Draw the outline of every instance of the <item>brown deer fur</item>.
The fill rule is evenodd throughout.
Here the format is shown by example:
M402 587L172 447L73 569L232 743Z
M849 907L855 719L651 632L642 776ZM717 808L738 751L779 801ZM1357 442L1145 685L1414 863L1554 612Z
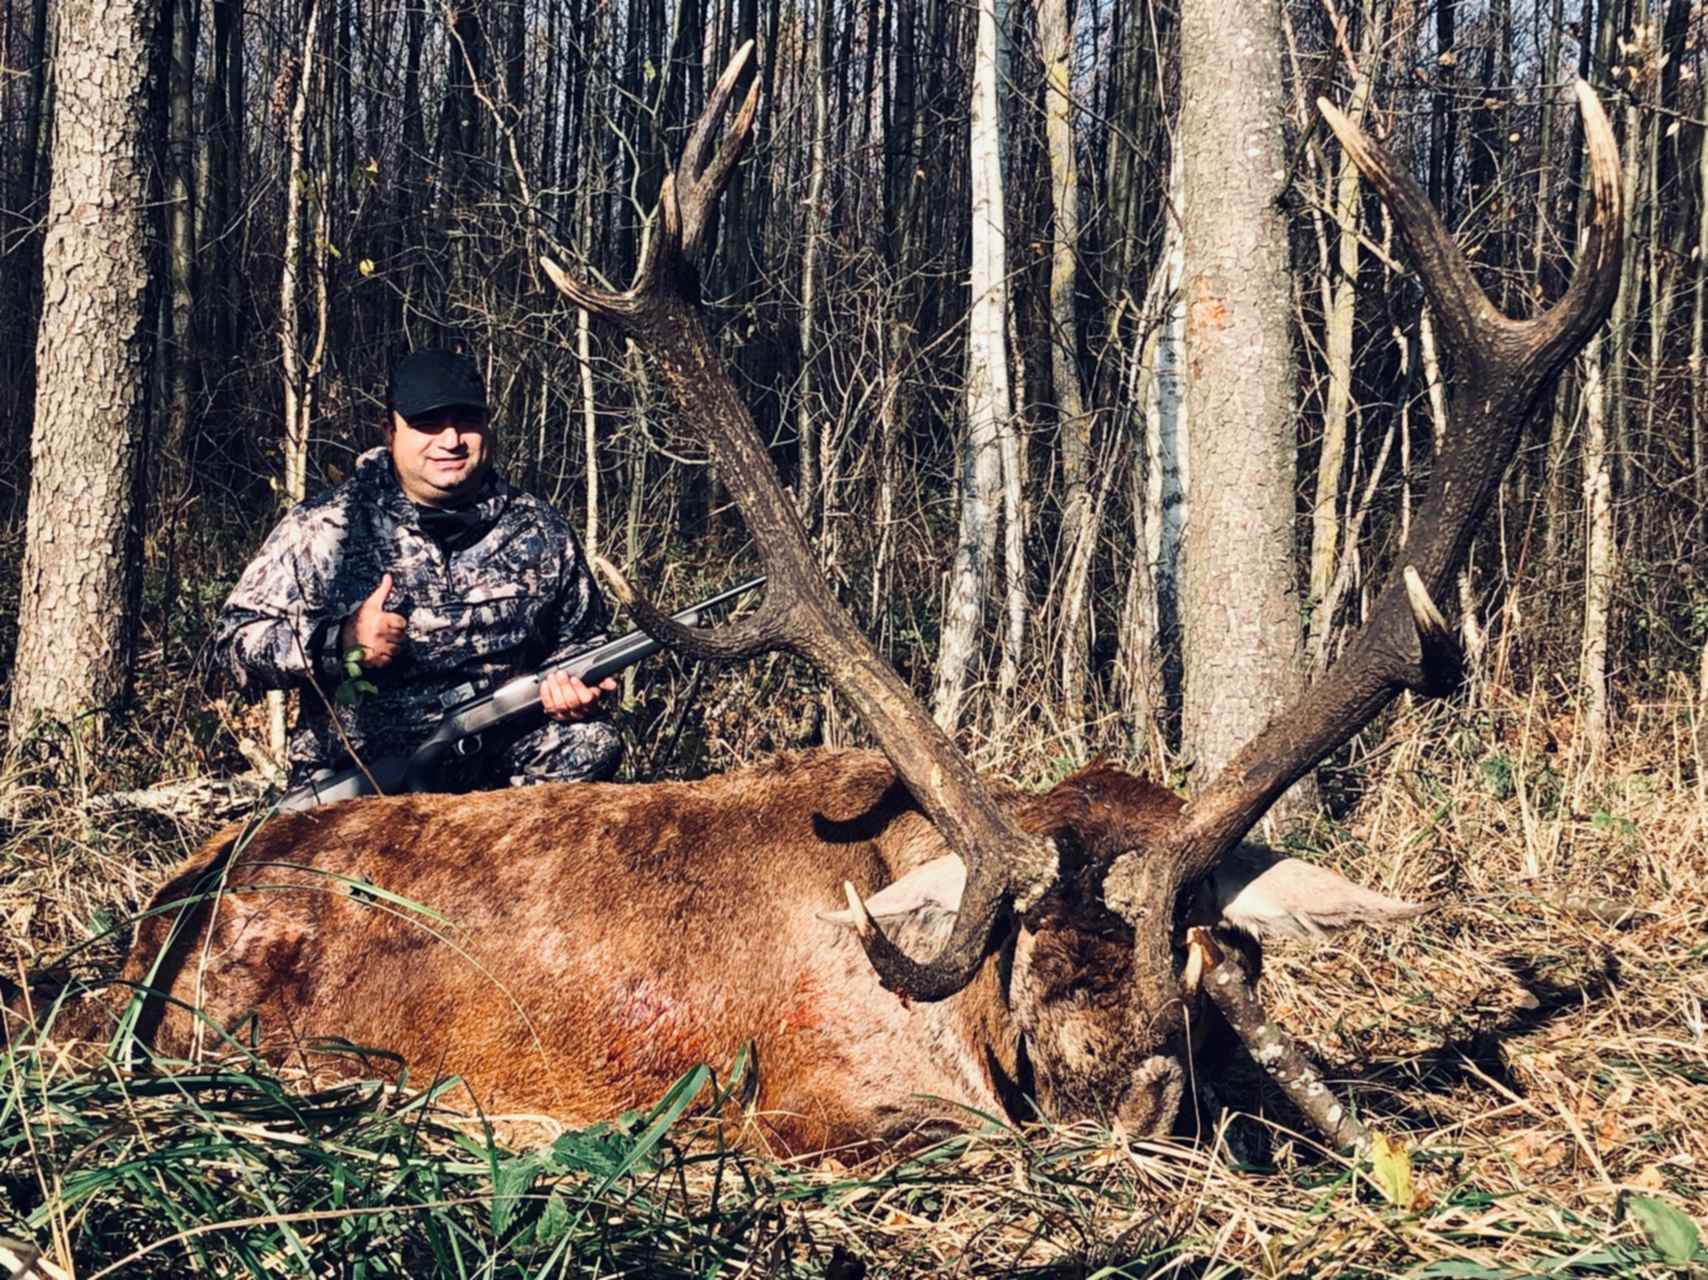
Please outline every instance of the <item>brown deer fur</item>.
M268 820L234 858L235 826L220 833L170 875L140 926L123 978L170 996L150 1003L138 1025L143 1038L171 1058L219 1048L222 1028L276 1060L371 1073L379 1063L316 1053L313 1041L330 1036L401 1055L414 1082L456 1072L490 1113L542 1113L577 1124L649 1102L695 1063L728 1064L745 1040L755 1047L758 1123L780 1146L796 1151L899 1136L966 1113L957 1105L1030 1115L1021 1093L1034 1085L1043 1110L1060 1118L1122 1111L1120 1098L1072 1099L1063 1084L1083 1055L1113 1054L1132 936L1093 900L1100 867L1159 832L1180 803L1156 785L1095 765L1043 794L1001 793L1022 829L1054 837L1065 852L1062 886L1005 937L965 992L939 1003L905 1003L883 989L852 932L820 917L841 903L844 880L867 895L943 853L943 845L878 753L820 751L791 755L698 782L621 785L559 784L473 795L376 798ZM1135 1128L1167 1127L1173 1106L1135 1097L1126 1109ZM935 942L928 925L898 938L915 947ZM217 906L167 909L218 889Z

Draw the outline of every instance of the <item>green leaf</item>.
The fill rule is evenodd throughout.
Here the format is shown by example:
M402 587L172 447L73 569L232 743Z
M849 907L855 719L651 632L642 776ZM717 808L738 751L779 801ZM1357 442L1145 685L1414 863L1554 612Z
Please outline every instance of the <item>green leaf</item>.
M553 1243L568 1230L572 1220L568 1204L562 1195L553 1194L548 1199L542 1211L536 1230L536 1240L543 1244Z
M609 1176L620 1167L628 1149L628 1141L607 1122L601 1122L587 1128L562 1134L550 1148L550 1172L557 1174L579 1173L604 1178Z
M1403 1210L1410 1210L1415 1202L1415 1189L1413 1181L1411 1159L1403 1141L1390 1139L1380 1132L1373 1132L1369 1154L1372 1177L1389 1203Z
M501 1235L507 1231L524 1202L522 1198L529 1190L542 1170L543 1161L537 1154L500 1162L493 1183L492 1227L495 1234Z
M621 1177L647 1157L656 1147L670 1128L708 1084L713 1073L703 1063L689 1071L668 1090L651 1112L649 1123L617 1168L608 1175L593 1193L595 1197L602 1195Z
M343 669L348 679L358 679L362 674L361 660L365 655L365 649L361 646L353 646L343 653L342 658Z
M1671 1264L1682 1265L1691 1261L1697 1253L1700 1239L1699 1229L1694 1220L1667 1202L1645 1195L1631 1193L1625 1197L1625 1212L1637 1223L1656 1254Z
M1492 1267L1467 1259L1447 1259L1429 1263L1405 1274L1417 1280L1515 1280L1523 1274L1504 1268Z
M1637 832L1636 824L1631 820L1605 810L1601 810L1594 813L1591 818L1592 825L1599 829L1610 831L1618 835L1628 836Z

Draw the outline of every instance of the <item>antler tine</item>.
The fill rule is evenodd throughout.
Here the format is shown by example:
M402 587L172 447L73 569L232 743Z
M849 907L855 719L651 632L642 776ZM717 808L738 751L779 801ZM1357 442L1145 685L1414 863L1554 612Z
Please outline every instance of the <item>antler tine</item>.
M1332 107L1322 104L1333 130L1393 210L1455 362L1450 430L1434 465L1430 489L1366 623L1331 669L1293 705L1279 713L1190 804L1164 847L1120 858L1105 879L1105 901L1127 911L1154 897L1162 865L1175 888L1200 878L1253 826L1287 787L1368 723L1402 688L1437 696L1457 683L1458 656L1444 619L1430 597L1442 595L1463 560L1540 394L1608 314L1617 291L1623 245L1618 153L1610 127L1593 93L1581 84L1576 92L1586 123L1591 208L1581 260L1572 283L1556 307L1528 321L1513 321L1494 310L1418 184Z
M894 945L870 916L853 885L845 883L844 889L858 941L886 988L910 998L932 1000L961 990L973 979L983 959L984 947L957 946L952 937L939 956L924 964L914 960ZM963 897L956 923L971 909L989 913L988 918L973 923L970 933L989 939L1002 903L984 894L976 904Z
M1341 144L1393 212L1395 224L1408 248L1428 298L1441 324L1447 344L1467 348L1480 328L1513 324L1492 303L1475 278L1465 256L1424 191L1405 173L1396 167L1391 157L1327 99L1318 97L1317 107Z
M1617 293L1623 247L1624 198L1617 144L1611 122L1592 88L1583 79L1574 82L1574 92L1584 123L1592 213L1584 222L1576 271L1565 293L1552 309L1531 323L1541 332L1549 350L1565 348L1559 359L1569 359L1597 328Z
M1024 910L1054 881L1057 861L1052 842L1013 828L963 756L834 597L818 568L797 509L781 484L762 438L705 330L688 253L696 251L751 128L757 93L751 92L720 146L711 145L751 48L744 48L720 79L674 175L666 177L648 255L630 290L620 296L594 291L548 268L557 287L576 304L615 321L639 346L650 351L676 399L704 429L718 468L764 560L769 582L760 613L722 629L714 639L675 627L629 591L638 622L666 644L713 656L747 656L769 648L794 652L815 664L866 725L913 796L968 871L962 903L949 939L937 956L923 964L906 957L875 930L862 940L883 984L922 1001L944 998L965 987L984 955L994 928L1011 900Z
M672 650L696 658L714 661L738 660L780 649L788 649L786 607L783 596L767 592L758 609L740 619L709 628L683 626L637 589L617 567L602 556L594 555L589 560L642 631Z
M712 220L710 216L751 136L760 85L756 77L727 133L721 129L735 86L750 59L754 46L751 39L738 50L717 82L676 166L676 191L681 210L683 251L691 261L697 261Z
M753 54L753 41L748 41L738 50L715 85L674 171L665 175L660 188L657 215L630 288L621 294L594 289L570 276L549 259L541 258L542 266L555 285L571 302L595 314L621 323L645 307L648 298L665 284L690 298L698 293L697 266L715 206L750 138L756 112L759 84L756 78L727 132L722 128L735 85Z
M708 161L712 155L736 82L747 69L756 44L748 39L734 54L717 81L685 145L676 167L676 172L691 180L706 170ZM744 131L738 123L734 133L738 142L745 142ZM751 86L748 97L753 100L754 94Z
M540 265L554 285L573 304L599 316L615 319L635 305L633 293L616 293L595 289L570 274L550 257L541 256Z

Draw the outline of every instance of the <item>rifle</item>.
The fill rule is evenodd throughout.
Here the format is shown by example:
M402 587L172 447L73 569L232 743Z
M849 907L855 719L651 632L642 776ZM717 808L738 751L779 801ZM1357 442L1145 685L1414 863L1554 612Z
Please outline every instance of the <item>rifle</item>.
M281 797L276 807L283 812L297 812L358 796L430 791L437 766L451 752L470 757L479 751L481 734L513 725L540 710L540 688L547 676L559 671L569 671L591 686L649 657L664 646L638 628L617 639L608 641L506 682L483 695L471 684L460 685L440 696L445 713L430 736L408 757L388 757L341 769L322 769ZM763 575L672 615L683 626L701 626L703 615L765 584Z

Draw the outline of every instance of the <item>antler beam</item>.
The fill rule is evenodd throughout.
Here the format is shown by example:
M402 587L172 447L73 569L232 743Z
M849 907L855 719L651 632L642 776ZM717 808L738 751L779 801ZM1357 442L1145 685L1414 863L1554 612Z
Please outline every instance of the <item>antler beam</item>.
M1013 901L1026 907L1053 883L1057 859L1050 841L1020 832L1003 816L967 761L833 596L816 563L795 507L785 492L750 416L706 333L700 313L696 255L702 247L715 206L751 133L757 86L751 90L726 135L719 136L738 80L752 54L751 42L736 54L718 82L675 171L664 180L650 242L631 288L618 294L593 289L548 260L543 268L569 301L613 322L653 355L677 399L704 428L719 469L765 561L769 584L758 612L707 635L677 627L619 578L613 585L645 630L669 646L712 657L747 656L769 650L789 651L812 661L859 714L912 794L968 870L966 890L952 935L938 956L922 963L900 952L875 925L858 933L878 976L889 989L924 1001L944 998L963 988L976 972L997 923Z

